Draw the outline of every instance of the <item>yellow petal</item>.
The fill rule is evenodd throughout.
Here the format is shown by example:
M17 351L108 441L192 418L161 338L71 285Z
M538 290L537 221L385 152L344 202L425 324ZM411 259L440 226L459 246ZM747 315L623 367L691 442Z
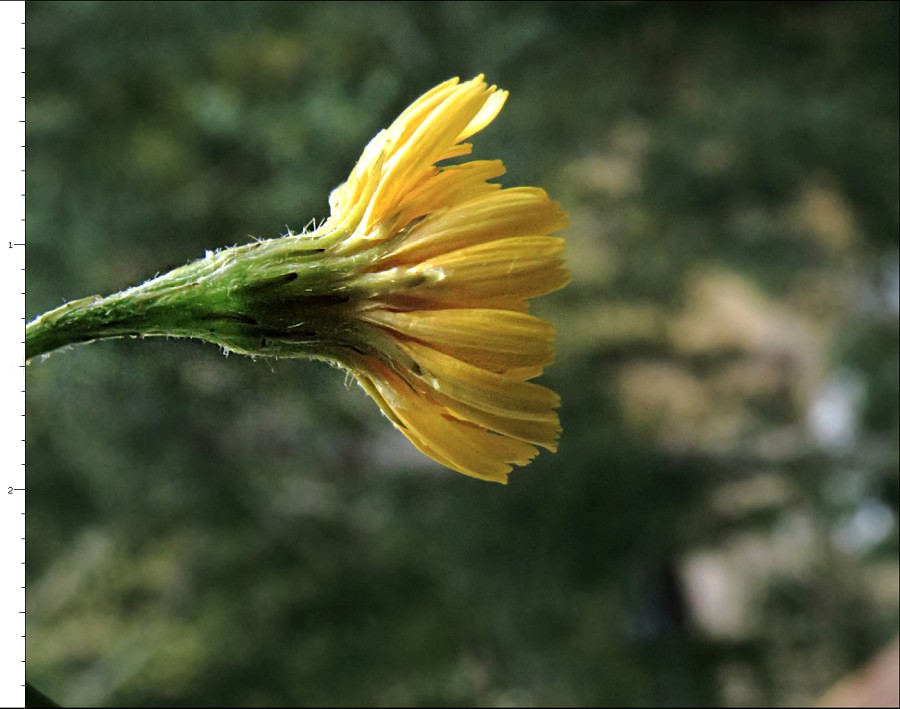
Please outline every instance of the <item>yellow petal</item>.
M381 391L387 389L386 383L382 382L380 386L376 386L376 381L384 380L384 375L380 374L373 376L358 369L354 375L358 382L376 403L384 414L394 425L400 431L422 452L444 466L454 470L485 479L493 479L489 477L475 475L471 472L459 470L459 466L427 444L418 436L409 430L394 411L391 403L382 395ZM505 473L497 471L498 475L502 477L500 481L505 483Z
M546 419L534 420L503 416L482 410L442 396L438 392L434 396L435 400L447 407L448 411L456 417L469 421L489 430L505 436L543 447L552 452L557 452L557 443L561 430L557 414L550 416Z
M378 179L381 173L385 157L383 145L376 137L365 150L363 158L346 183L335 189L330 196L331 216L318 232L324 243L338 233L347 236L356 230L364 214L366 207L378 185ZM346 241L338 243L336 251L346 251Z
M566 243L560 237L516 237L480 244L436 257L410 268L410 272L420 274L437 273L438 277L429 279L413 290L412 295L420 299L460 307L491 307L491 303L525 299L554 291L568 284L571 276L561 260Z
M358 379L367 391L376 393L373 397L399 429L423 452L451 468L471 476L504 483L512 465L524 465L537 454L537 449L527 443L491 433L478 426L446 414L441 407L430 401L390 369L376 362L368 362Z
M450 205L463 203L481 195L499 190L501 185L486 182L505 173L503 163L498 160L483 160L454 165L442 169L434 168L431 175L403 197L395 223L395 227L403 227L413 220L429 214Z
M434 159L434 163L438 163L447 160L471 154L473 147L472 143L461 143L449 147Z
M495 119L504 105L508 97L508 92L502 90L494 91L497 87L493 86L488 90L495 93L490 94L488 99L478 114L474 117L466 128L462 132L457 139L461 141L481 131Z
M484 370L412 341L397 343L398 347L409 355L418 364L420 372L413 372L414 376L448 397L482 410L502 415L526 419L544 419L560 404L559 396L551 390L531 382L514 380L499 374Z
M384 267L402 264L412 264L447 252L485 242L517 236L550 234L565 228L568 224L566 216L541 188L523 187L492 192L452 205L445 211L439 212L417 224L405 240L398 244L384 259Z
M385 218L389 218L395 202L408 188L422 169L432 165L457 142L460 135L484 107L490 95L483 81L473 81L462 84L439 104L435 106L408 137L404 134L403 144L398 146L386 162L380 185L373 198L366 216L366 222L371 225Z
M529 367L540 368L553 362L554 327L547 322L526 314L501 310L479 309L426 310L410 312L399 312L381 309L374 309L362 315L363 319L394 331L482 369L498 373Z
M489 309L508 312L528 313L530 308L528 301L522 297L515 295L506 295L489 298L475 298L467 297L464 291L453 292L446 294L433 294L429 295L420 289L410 289L405 292L397 292L386 294L380 298L383 305L394 310L406 312L419 311L457 309Z
M459 77L455 77L436 86L418 98L398 116L387 130L394 142L399 145L403 145L427 117L454 92L459 89ZM480 75L471 81L484 80Z

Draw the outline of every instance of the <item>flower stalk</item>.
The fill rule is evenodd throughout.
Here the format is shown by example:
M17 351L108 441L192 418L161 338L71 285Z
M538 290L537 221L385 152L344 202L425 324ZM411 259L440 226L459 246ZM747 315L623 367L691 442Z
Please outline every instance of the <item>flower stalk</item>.
M102 339L154 336L203 339L240 354L283 357L316 356L339 338L341 315L354 289L348 277L355 259L328 256L305 235L293 235L222 250L139 285L106 297L94 296L73 301L36 318L26 326L26 360L65 346Z

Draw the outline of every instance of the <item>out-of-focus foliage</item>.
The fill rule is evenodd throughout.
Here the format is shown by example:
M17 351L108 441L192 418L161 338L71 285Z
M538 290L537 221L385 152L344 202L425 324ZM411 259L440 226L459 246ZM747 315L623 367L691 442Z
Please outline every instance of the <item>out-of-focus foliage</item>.
M210 346L184 341L106 342L59 353L28 368L28 664L30 680L63 705L682 704L798 703L808 701L896 634L898 619L898 5L893 3L731 5L628 3L39 3L27 7L28 315L33 316L72 298L120 289L214 248L281 233L327 215L327 194L344 178L368 139L419 93L449 76L482 73L512 93L506 109L476 145L476 156L506 160L506 183L543 185L570 210L571 287L538 306L559 328L558 361L546 379L563 394L561 450L514 474L507 489L442 471L410 447L361 391L321 364L226 358Z

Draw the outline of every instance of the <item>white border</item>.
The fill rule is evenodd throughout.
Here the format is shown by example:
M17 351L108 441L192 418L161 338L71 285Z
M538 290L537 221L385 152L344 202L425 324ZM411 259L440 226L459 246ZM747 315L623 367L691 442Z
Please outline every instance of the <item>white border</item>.
M24 368L25 266L25 149L25 2L0 2L0 218L3 224L0 263L0 411L0 457L3 472L0 490L0 707L23 707L25 702L25 565L25 469L24 465L25 445L25 372Z

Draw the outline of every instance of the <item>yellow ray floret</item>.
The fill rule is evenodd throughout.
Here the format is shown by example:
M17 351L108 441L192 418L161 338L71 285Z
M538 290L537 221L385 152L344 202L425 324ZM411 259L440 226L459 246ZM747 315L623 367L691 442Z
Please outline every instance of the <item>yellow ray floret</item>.
M478 309L425 310L414 312L403 312L378 309L365 314L366 321L386 327L400 336L418 341L455 358L485 370L501 374L518 371L525 367L542 367L553 362L554 327L543 320L526 314L501 310Z
M529 299L562 288L571 278L563 263L564 241L551 235L567 227L567 216L542 188L528 187L505 189L492 181L506 172L500 160L477 160L447 165L441 162L468 155L473 147L466 141L496 118L508 95L478 78L465 82L449 80L423 95L371 141L347 181L331 194L332 215L316 235L331 253L359 264L345 291L353 294L355 319L346 330L352 334L352 348L333 357L353 374L389 418L416 447L445 466L475 477L504 483L513 465L524 465L537 454L537 445L555 452L560 431L557 393L529 381L553 361L553 326L527 313Z
M384 259L385 264L412 263L451 251L489 241L518 236L551 234L568 226L566 217L556 202L551 201L543 190L536 188L512 188L489 193L466 201L449 202L445 200L432 214L414 227L405 238L394 247Z
M389 417L417 448L446 466L475 477L504 483L513 465L523 465L531 460L537 452L534 446L519 440L492 433L480 426L449 416L445 409L416 390L402 378L382 365L373 363L361 369L359 379L364 388L372 395Z

